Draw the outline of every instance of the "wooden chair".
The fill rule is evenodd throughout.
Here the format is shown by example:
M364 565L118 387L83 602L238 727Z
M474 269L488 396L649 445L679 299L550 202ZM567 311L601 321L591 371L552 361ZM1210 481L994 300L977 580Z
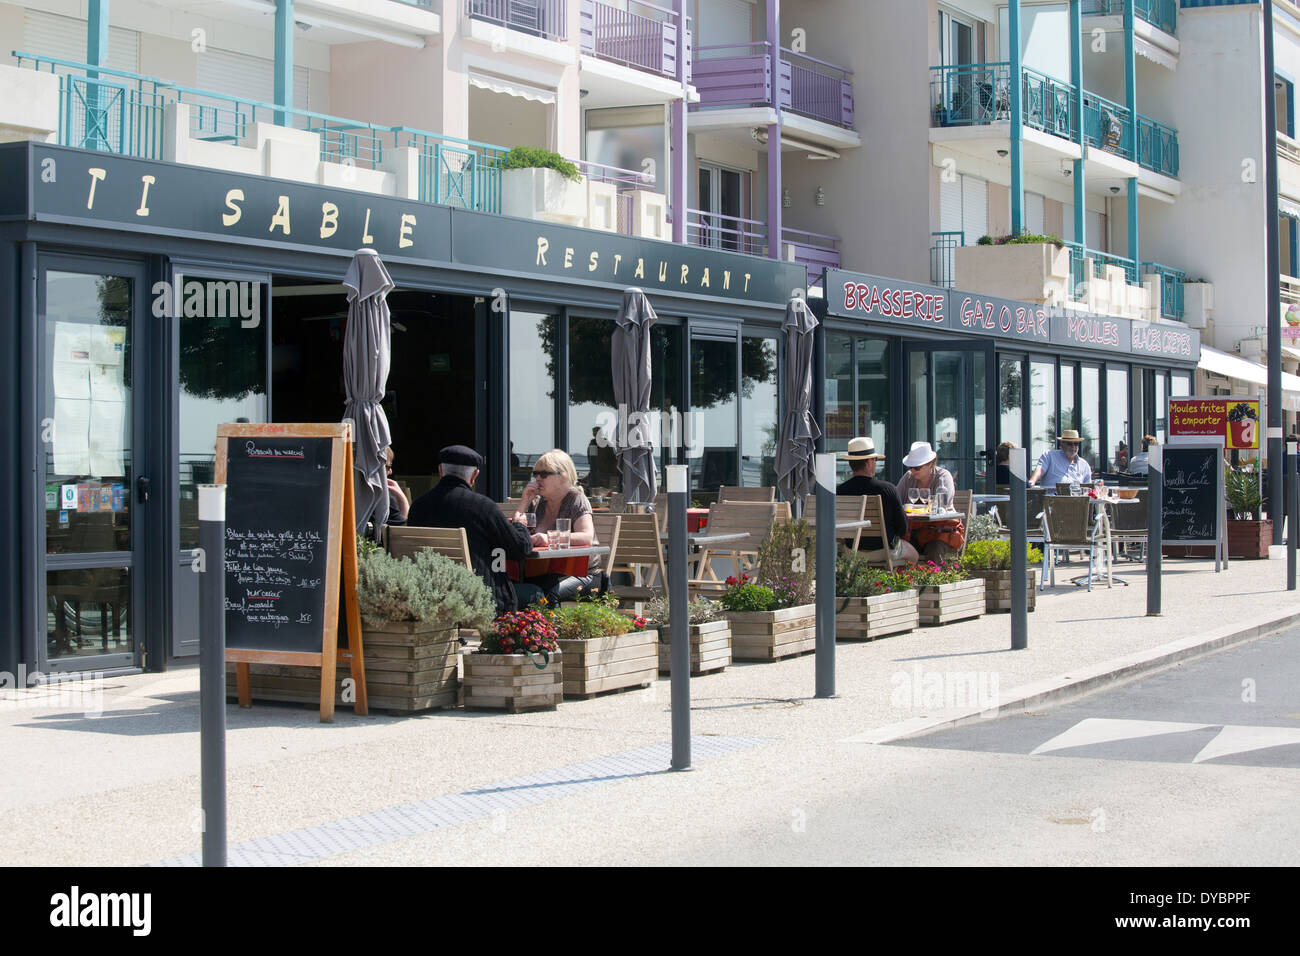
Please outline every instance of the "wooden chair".
M396 526L385 526L385 547L395 558L412 557L419 551L429 549L453 560L462 562L466 568L473 569L465 528L435 528Z
M618 545L622 521L624 516L606 512L592 514L597 544L609 547L610 551L606 556L602 570L603 579L600 591L602 595L609 589L611 577L618 553Z
M697 558L696 575L689 583L693 592L720 591L725 588L724 580L719 578L712 564L715 559L724 558L731 561L736 576L755 570L759 549L770 533L773 524L777 519L777 503L773 501L765 504L754 502L747 503L725 502L716 504L710 509L706 535L746 533L748 537L711 546L705 544Z
M867 496L844 495L835 497L835 520L837 524L862 521ZM865 529L859 527L850 531L837 532L837 540L853 550L857 550ZM815 495L809 495L804 498L803 517L811 526L816 527L816 510ZM873 529L866 531L866 536L871 538L877 525L873 524Z
M617 533L617 554L611 544L610 560L606 564L607 574L623 572L634 576L632 585L611 584L610 588L621 600L640 601L657 596L666 584L666 571L662 543L654 514L622 514Z
M862 557L871 565L881 565L891 572L896 568L889 548L883 506L882 496L862 496L863 506L861 520L871 521L871 528L864 531L867 538L877 537L887 546L884 548L862 552Z
M774 502L776 498L776 487L763 487L729 486L724 485L719 488L718 503L724 503L745 501L749 502Z
M1094 520L1092 499L1082 496L1045 496L1044 498L1044 559L1043 578L1054 586L1055 551L1083 550L1088 552L1089 560L1087 579L1088 591L1092 589L1093 569L1100 555L1106 559L1108 585L1112 585L1109 557L1110 547L1109 533Z
M520 509L522 498L509 498L504 501L499 503L499 507L507 520L511 520Z
M975 515L975 508L972 490L957 490L954 495L953 510L959 514L967 535L969 535L971 521ZM958 559L964 554L966 543L965 537L958 553Z

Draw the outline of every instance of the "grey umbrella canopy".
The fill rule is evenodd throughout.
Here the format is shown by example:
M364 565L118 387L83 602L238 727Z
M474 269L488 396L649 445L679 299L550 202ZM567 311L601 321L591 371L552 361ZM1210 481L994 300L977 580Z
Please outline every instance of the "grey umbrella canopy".
M785 376L787 401L776 449L775 468L780 491L787 500L802 502L805 495L812 493L815 481L814 466L815 443L822 433L811 411L813 375L814 330L819 323L803 299L793 296L788 303L782 326L785 336Z
M656 493L656 483L653 459L653 442L648 415L651 395L651 367L650 328L658 319L648 299L641 289L632 287L624 290L622 305L612 339L611 358L614 398L619 407L620 433L627 435L618 448L623 493L626 501L651 503Z
M386 451L391 443L391 434L385 413L380 404L384 396L391 363L391 322L386 296L394 285L382 261L372 249L361 249L356 252L343 280L348 296L347 325L343 342L343 373L346 396L344 418L352 420L354 433L353 458L357 533L373 518L376 535L388 518L389 496L386 475Z

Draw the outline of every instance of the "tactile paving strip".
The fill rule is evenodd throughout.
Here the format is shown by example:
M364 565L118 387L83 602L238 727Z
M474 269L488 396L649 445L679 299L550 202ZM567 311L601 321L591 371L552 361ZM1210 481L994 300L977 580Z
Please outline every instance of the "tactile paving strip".
M239 843L228 847L228 863L232 866L282 866L306 863L522 808L635 777L665 772L671 761L671 744L665 743L506 780L485 787L429 799ZM692 761L722 756L766 743L766 739L727 737L692 737ZM201 866L200 853L158 861L154 866Z

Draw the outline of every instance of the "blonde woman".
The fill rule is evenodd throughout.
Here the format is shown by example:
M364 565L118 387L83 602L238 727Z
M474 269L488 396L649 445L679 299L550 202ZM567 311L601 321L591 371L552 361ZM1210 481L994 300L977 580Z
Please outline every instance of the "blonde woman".
M571 530L570 544L574 547L586 547L598 544L595 533L591 507L581 487L572 458L564 450L554 449L539 457L533 467L532 479L522 492L520 508L513 519L523 523L525 513L536 514L536 527L531 540L535 548L543 549L548 546L547 532L553 529L557 519L569 518ZM581 577L552 574L526 579L542 588L548 599L554 603L573 599L579 590L590 589L599 579L601 560L599 556L591 556L588 561L587 574Z

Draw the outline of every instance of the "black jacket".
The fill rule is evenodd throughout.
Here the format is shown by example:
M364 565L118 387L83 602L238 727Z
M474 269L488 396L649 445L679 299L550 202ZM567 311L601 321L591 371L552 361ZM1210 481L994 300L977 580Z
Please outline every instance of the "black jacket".
M498 614L517 610L517 599L513 586L501 562L500 570L492 571L495 550L500 549L508 560L522 560L533 551L529 534L524 526L506 519L497 503L475 492L460 478L445 475L434 488L414 501L407 516L407 525L412 527L465 528L473 567L493 592Z
M836 494L849 496L864 495L881 497L887 534L889 539L889 547L895 547L900 536L905 536L907 532L907 518L901 497L896 486L880 478L856 475L837 486ZM869 538L864 535L876 532L874 528L864 533L859 545L859 550L878 550L884 547L878 536Z

